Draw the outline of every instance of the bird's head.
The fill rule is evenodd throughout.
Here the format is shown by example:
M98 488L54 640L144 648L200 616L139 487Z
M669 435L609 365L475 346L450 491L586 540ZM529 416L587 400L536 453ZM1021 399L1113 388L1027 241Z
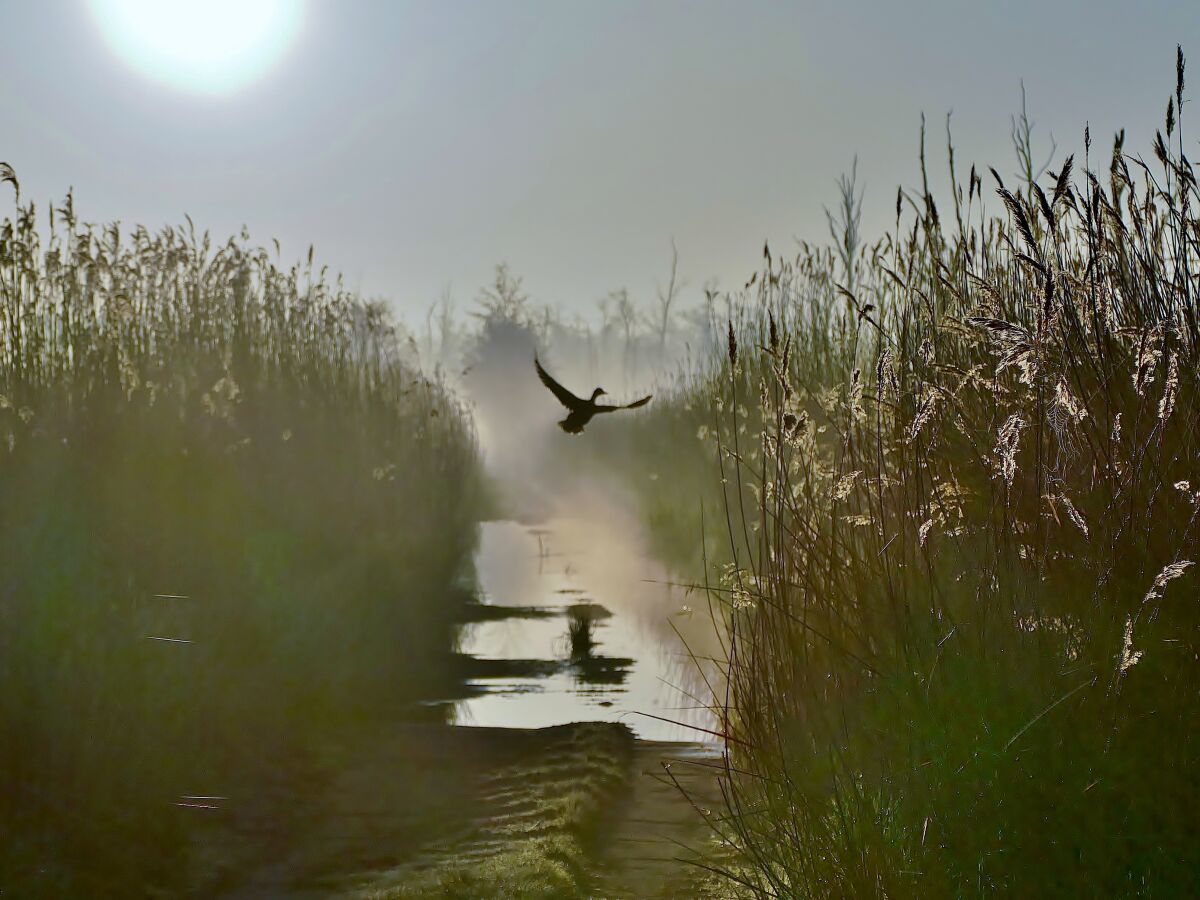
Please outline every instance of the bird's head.
M597 387L593 392L591 399L594 402L598 397L602 395L606 395L607 393L603 388Z

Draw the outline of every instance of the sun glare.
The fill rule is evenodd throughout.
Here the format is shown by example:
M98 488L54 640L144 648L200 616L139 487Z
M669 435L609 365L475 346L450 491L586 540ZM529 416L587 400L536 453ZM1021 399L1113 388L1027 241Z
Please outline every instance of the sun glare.
M204 94L224 94L239 89L265 73L282 56L299 31L303 15L303 0L89 0L90 8L108 45L127 63L148 76L176 87Z

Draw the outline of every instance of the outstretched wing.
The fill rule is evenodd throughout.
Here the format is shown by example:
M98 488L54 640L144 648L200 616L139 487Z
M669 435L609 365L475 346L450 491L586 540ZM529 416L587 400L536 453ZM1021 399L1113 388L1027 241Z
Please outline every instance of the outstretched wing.
M574 395L555 380L549 374L541 365L539 361L535 355L535 367L540 380L556 397L567 409L573 411L582 405L583 401Z
M645 405L652 399L652 394L631 403L624 405L597 405L597 412L608 412L626 409L631 409L641 407Z

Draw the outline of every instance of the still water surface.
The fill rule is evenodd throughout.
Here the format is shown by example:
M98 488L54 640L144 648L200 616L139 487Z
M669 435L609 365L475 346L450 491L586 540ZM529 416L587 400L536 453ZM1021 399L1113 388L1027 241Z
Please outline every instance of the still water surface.
M480 692L455 704L453 722L464 725L534 728L578 721L618 721L627 724L641 739L669 741L713 741L710 731L719 730L710 706L717 675L714 666L693 661L687 648L700 657L717 655L718 640L702 594L674 584L666 568L643 553L637 536L620 522L592 517L558 517L536 527L510 521L484 522L476 562L482 604L543 609L544 616L501 618L462 626L460 650L481 660L542 660L541 673L505 674L473 679L470 686ZM590 621L590 640L572 642L569 630L572 617Z

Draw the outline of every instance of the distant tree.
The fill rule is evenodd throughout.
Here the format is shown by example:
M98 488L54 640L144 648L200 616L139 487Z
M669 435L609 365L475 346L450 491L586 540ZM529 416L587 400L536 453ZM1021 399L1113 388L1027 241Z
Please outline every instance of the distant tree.
M623 288L609 295L614 299L616 316L620 323L624 338L622 364L626 390L637 373L637 335L642 319L641 313L631 299L627 290Z
M481 289L477 299L485 311L475 314L481 318L489 318L495 316L513 321L521 320L527 317L529 297L523 292L523 279L511 273L507 263L501 263L496 266L492 284Z
M678 251L673 238L671 242L672 256L669 279L665 287L660 284L657 289L657 294L659 305L658 329L659 345L660 351L665 349L667 336L671 327L671 308L685 282L677 278L678 266Z

